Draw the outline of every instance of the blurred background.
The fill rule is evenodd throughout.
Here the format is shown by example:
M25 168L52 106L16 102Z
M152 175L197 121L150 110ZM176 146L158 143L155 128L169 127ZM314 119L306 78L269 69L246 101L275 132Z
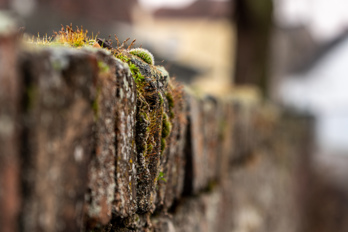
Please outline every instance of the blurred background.
M53 35L53 30L58 31L62 24L82 25L91 32L100 33L98 37L107 38L115 34L122 40L129 37L137 40L137 45L148 49L153 52L156 58L156 64L164 65L177 80L191 85L198 91L222 96L227 94L237 86L244 86L247 90L251 86L258 86L261 95L286 108L301 114L311 115L315 120L314 146L311 156L311 163L322 186L325 186L325 193L330 192L329 208L347 205L340 211L329 215L323 199L316 209L325 211L319 218L336 225L346 218L348 203L347 197L348 159L348 64L348 0L154 0L105 0L101 1L85 0L0 0L0 8L9 10L19 18L19 25L25 27L26 32L35 35ZM329 230L311 230L315 231L331 231Z

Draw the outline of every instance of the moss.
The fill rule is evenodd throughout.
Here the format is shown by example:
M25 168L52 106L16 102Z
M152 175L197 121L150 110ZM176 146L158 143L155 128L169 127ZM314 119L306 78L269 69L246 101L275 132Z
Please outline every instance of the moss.
M168 103L169 111L169 115L170 119L173 119L175 115L174 114L173 107L174 109L174 103L175 105L173 95L169 92L166 93L166 98Z
M110 67L104 62L102 61L98 61L98 66L99 70L101 73L105 73L110 71Z
M169 91L168 93L167 91L166 96L168 103L169 108L173 108L174 106L174 100L172 95Z
M143 88L144 88L145 83L144 82L145 78L141 73L139 69L135 64L131 62L131 59L126 56L122 53L117 53L119 54L115 54L115 57L128 64L129 68L133 78L135 81L137 88L137 93L141 93Z
M153 145L152 144L148 144L147 147L147 153L149 154L153 149Z
M119 53L114 56L124 62L128 63L130 60L129 58L121 53Z
M171 110L169 113L169 115L170 119L174 119L175 115L173 111Z
M54 35L51 37L44 36L41 39L39 35L35 43L39 45L44 45L53 46L57 45L68 46L78 48L88 46L93 47L96 41L95 38L89 36L87 30L84 30L82 26L80 28L76 27L74 30L71 23L70 26L68 25L64 27L63 25L60 30L61 31L55 32L54 31ZM27 41L30 42L34 42L33 38L32 41Z
M166 142L165 138L161 138L161 153L163 153L165 148L166 148Z
M158 93L159 97L160 105L162 106L164 102L164 100L161 93L160 92Z
M157 179L162 181L167 182L167 181L164 177L164 173L163 172L159 172L159 174L157 178Z
M171 131L172 127L171 123L170 122L166 113L163 113L162 130L162 138L167 138L169 135Z
M146 119L145 120L149 121L147 120L149 120L148 114L144 111L142 111L141 110L140 115L144 116L142 117ZM142 119L141 118L141 120L142 120Z
M97 87L97 93L95 98L92 104L92 108L94 113L95 120L99 118L99 103L100 91L101 91L100 87Z
M128 52L131 54L136 56L140 58L144 61L149 64L154 65L154 57L148 50L141 48L134 48L136 49L132 49Z

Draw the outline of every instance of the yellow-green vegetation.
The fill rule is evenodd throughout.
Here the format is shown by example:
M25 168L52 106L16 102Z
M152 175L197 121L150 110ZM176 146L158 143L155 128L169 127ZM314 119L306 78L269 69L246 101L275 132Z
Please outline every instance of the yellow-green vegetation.
M166 98L168 103L169 111L169 115L170 119L173 119L174 117L174 113L173 109L174 107L174 103L173 94L172 96L171 92L167 92L166 94Z
M110 68L106 63L102 61L98 61L98 67L100 72L103 73L109 72Z
M96 40L96 35L95 37L91 36L88 35L88 30L83 29L83 27L76 27L74 30L72 25L68 25L64 27L62 24L61 30L53 33L55 34L49 37L47 35L41 38L38 34L38 36L35 42L35 38L28 39L28 42L34 43L39 45L43 45L50 46L57 45L73 47L78 48L90 46L91 47L100 47Z
M149 64L154 65L154 57L148 50L141 48L135 48L133 49L132 49L128 52L131 54L141 58L144 61Z
M172 127L172 125L166 113L163 113L162 116L162 125L161 142L161 154L163 154L164 150L166 147L166 139L170 134Z
M166 142L165 138L161 138L161 154L163 154L164 150L166 147Z
M162 138L167 138L169 135L171 131L172 126L170 122L166 113L163 113L162 124Z
M127 40L121 43L115 35L117 44L112 47L112 41L98 38L95 36L89 36L87 31L81 26L73 29L73 25L68 26L62 26L60 31L56 32L51 37L37 38L36 44L51 46L52 45L59 45L80 48L91 47L104 49L111 53L114 57L127 64L136 85L137 101L137 110L139 125L146 126L144 130L146 142L143 146L143 155L148 158L155 153L161 148L162 153L166 146L166 139L170 134L172 126L171 122L174 118L174 105L179 97L177 93L182 92L176 90L177 86L173 87L169 80L169 75L163 66L154 66L154 57L148 50L141 48L133 48L135 40L132 41L128 47L126 47ZM99 73L106 73L110 72L109 66L102 61L98 61ZM98 98L99 92L92 106L96 117L98 117ZM157 89L157 83L160 79L167 89L164 93ZM165 106L169 108L168 116L164 111ZM153 138L157 136L158 142Z
M163 172L159 172L158 179L159 180L166 182L168 181L164 178L164 173Z

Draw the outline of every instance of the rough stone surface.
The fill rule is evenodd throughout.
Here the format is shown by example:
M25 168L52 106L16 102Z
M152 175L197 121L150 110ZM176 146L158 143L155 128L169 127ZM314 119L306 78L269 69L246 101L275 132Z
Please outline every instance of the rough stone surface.
M116 120L115 116L116 112L116 67L109 56L101 52L97 53L99 71L96 83L96 97L93 104L95 127L94 125L95 141L92 159L90 164L88 176L89 178L88 189L88 193L86 194L88 222L93 225L98 223L103 224L107 224L111 218L112 205L114 201L115 187L115 167L116 163L115 152L115 136Z
M87 185L87 168L91 157L93 116L92 105L94 98L94 84L97 72L97 63L94 57L86 53L60 49L53 51L49 50L35 53L23 53L20 60L21 78L27 91L22 100L24 108L24 127L22 137L23 144L21 154L22 163L23 201L21 220L22 231L77 231L82 225L84 198Z
M184 187L185 194L197 194L201 190L207 185L207 159L206 152L204 149L204 131L202 126L203 124L202 101L199 99L192 96L193 95L186 94L186 99L188 106L188 116L187 141L185 149L186 157L185 182L185 189Z
M309 131L311 127L295 118L290 122L274 106L249 97L232 95L221 99L209 96L200 97L172 81L163 67L151 65L121 49L110 51L59 48L20 50L18 65L16 49L10 40L0 36L0 66L9 68L0 70L0 206L4 209L0 213L1 231L176 231L300 231L306 228L315 228L315 217L311 217L307 225L301 223L302 218L308 218L299 211L312 212L317 199L306 203L306 170L310 169L308 155L310 151ZM334 208L345 210L335 201ZM343 224L332 228L345 228ZM345 194L336 190L334 194ZM331 205L330 199L324 204ZM18 219L19 203L21 208ZM321 211L316 211L321 218Z
M220 144L221 140L219 137L219 123L218 112L219 114L218 105L218 100L211 96L205 96L203 103L203 119L204 147L206 155L207 173L207 180L211 182L217 180L217 165L218 147L222 145Z
M20 145L19 130L17 121L19 120L20 106L21 86L18 78L17 63L17 59L18 52L16 46L16 35L10 33L6 35L0 35L0 210L0 219L1 231L7 232L14 231L18 228L17 218L19 210L20 201L19 190L19 174L20 170L19 159Z
M137 211L136 192L136 164L137 162L135 136L136 112L136 87L133 78L130 73L129 68L119 61L115 60L113 65L116 67L116 84L117 88L116 97L116 177L116 187L115 200L113 206L115 214L118 216L124 217L133 215Z

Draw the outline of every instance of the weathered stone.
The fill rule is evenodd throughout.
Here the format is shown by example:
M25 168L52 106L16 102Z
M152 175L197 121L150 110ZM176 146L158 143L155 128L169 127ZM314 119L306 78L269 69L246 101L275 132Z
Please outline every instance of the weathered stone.
M164 96L168 85L168 80L169 76L164 75L162 71L156 67L150 65L135 56L130 56L129 61L129 65L135 65L139 70L142 79L138 79L137 86L137 97L136 136L135 143L136 141L137 159L136 165L137 173L137 203L138 207L137 212L141 214L154 211L156 199L156 190L161 167L161 160L166 157L162 151L165 146L165 140L170 132L170 128L167 128L166 136L163 135L164 131L164 126L162 125L168 122L168 117L165 112L168 110L167 101Z
M233 106L232 102L227 100L223 100L219 105L218 114L219 140L221 140L218 147L217 166L216 175L219 182L224 180L227 176L229 168L229 161L233 159L235 143L234 142L233 131L235 120L233 112Z
M245 102L239 98L233 100L235 121L234 126L234 145L235 143L234 152L231 162L239 161L239 160L243 159L248 156L252 153L255 142L255 135L253 125L254 127L253 120L253 113L255 105L253 102L249 102L245 101Z
M59 50L48 50L22 54L20 64L21 76L27 92L23 98L24 114L24 128L22 138L22 152L23 209L21 217L22 231L78 231L82 226L84 198L87 185L87 168L91 157L93 140L92 136L93 116L92 104L95 91L94 85L98 71L95 57L84 52L59 48Z
M95 123L94 131L95 133L95 145L92 159L90 164L88 176L89 176L88 190L86 196L88 224L91 228L96 224L107 224L111 218L112 206L114 201L115 189L115 167L116 163L115 154L115 148L116 108L116 89L117 85L116 80L116 66L113 58L100 51L101 52L96 53L98 61L99 72L96 84L96 98L93 103ZM122 180L126 178L121 178Z
M154 227L154 232L164 232L162 231L171 232L176 232L176 230L173 223L170 219L171 218L159 217L161 218L156 218L152 219L152 223Z
M202 194L198 197L185 199L177 208L174 215L172 219L174 227L176 232L203 232L218 231L218 227L220 208L223 204L221 200L221 192L217 189L212 192Z
M171 124L171 130L170 134L166 139L166 146L161 158L160 175L158 179L157 204L157 208L162 209L166 212L173 202L175 198L177 198L181 195L183 188L184 169L185 163L183 150L185 142L186 118L186 110L182 87L176 83L171 83L167 90L164 94L165 94L166 101L164 102L166 113Z
M136 114L136 86L133 78L127 65L118 60L114 60L114 64L116 68L117 91L116 94L116 160L116 188L115 199L113 207L116 216L125 217L133 215L137 211L136 192L137 183L136 178L136 165L137 161L135 137Z
M203 123L204 143L204 147L206 155L206 162L207 166L206 175L207 181L216 181L217 177L216 175L217 169L218 145L220 145L219 130L219 123L218 118L219 114L218 107L218 100L211 96L206 96L203 101Z
M206 154L204 148L204 135L203 126L202 105L202 101L192 96L193 95L186 94L186 101L188 105L188 118L187 139L185 149L186 162L185 177L185 185L184 190L185 194L195 194L207 186L207 159Z
M17 61L17 57L18 53L17 48L17 39L15 34L10 31L7 33L1 30L7 30L8 28L1 28L0 41L0 210L0 222L1 228L0 230L6 232L17 231L18 227L17 219L19 211L19 206L21 201L19 193L20 187L20 180L19 176L20 172L19 155L21 145L18 125L20 106L20 99L22 92L20 82L18 78Z
M187 124L186 113L187 115L186 103L183 96L184 92L179 89L173 92L173 99L175 99L175 103L173 108L174 116L172 123L172 131L170 136L170 140L168 149L171 159L171 160L167 162L168 169L167 174L167 186L164 198L164 208L166 212L172 204L175 199L179 199L183 191L184 186L185 166L185 156L184 149L186 141L186 134ZM176 88L181 88L177 85Z

